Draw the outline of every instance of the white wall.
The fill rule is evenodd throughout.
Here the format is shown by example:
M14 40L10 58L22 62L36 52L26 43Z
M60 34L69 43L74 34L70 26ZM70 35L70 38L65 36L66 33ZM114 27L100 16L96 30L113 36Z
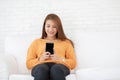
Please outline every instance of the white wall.
M118 0L0 0L0 54L3 54L4 52L4 41L6 36L19 35L36 35L40 36L42 27L43 21L45 17L48 13L54 13L58 14L61 18L65 31L69 33L70 32L73 30L79 30L82 32L90 32L88 31L95 32L114 32L112 31L119 32L120 30L120 1Z

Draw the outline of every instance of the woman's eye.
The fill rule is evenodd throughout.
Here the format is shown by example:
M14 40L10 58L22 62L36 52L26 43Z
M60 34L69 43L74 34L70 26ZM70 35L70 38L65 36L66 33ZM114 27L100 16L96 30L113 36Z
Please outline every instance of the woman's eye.
M46 26L49 28L51 26Z

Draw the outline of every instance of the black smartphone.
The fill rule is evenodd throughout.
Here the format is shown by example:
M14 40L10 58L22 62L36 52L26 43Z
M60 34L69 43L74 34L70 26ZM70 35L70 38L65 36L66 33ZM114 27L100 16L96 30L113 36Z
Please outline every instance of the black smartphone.
M54 45L54 43L46 43L46 52L50 52L52 56L53 53L54 55L54 49L53 51Z

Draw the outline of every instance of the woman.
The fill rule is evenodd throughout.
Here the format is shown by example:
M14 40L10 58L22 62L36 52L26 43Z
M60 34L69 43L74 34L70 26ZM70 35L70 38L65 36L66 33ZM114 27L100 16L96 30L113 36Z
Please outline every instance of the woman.
M55 14L50 14L45 18L42 31L42 35L40 39L38 39L34 40L28 49L27 59L26 64L28 69L32 69L32 71L31 73L34 78L34 80L66 80L65 78L69 73L70 75L70 70L74 69L76 65L76 61L74 51L73 44L71 40L66 37L63 30L61 21L59 17ZM53 47L54 53L54 54L49 53L51 52L46 51L46 43L53 43L54 45L54 49Z

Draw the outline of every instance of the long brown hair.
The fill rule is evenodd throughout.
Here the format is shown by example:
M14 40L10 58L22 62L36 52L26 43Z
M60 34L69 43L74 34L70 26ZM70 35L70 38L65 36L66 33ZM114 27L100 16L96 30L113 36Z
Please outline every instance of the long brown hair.
M73 42L69 39L67 38L64 32L60 18L55 14L48 14L45 19L43 25L42 34L41 38L43 39L47 37L47 35L45 31L45 25L47 20L53 20L57 25L57 31L56 38L62 40L62 41L67 40L69 40L73 46Z

